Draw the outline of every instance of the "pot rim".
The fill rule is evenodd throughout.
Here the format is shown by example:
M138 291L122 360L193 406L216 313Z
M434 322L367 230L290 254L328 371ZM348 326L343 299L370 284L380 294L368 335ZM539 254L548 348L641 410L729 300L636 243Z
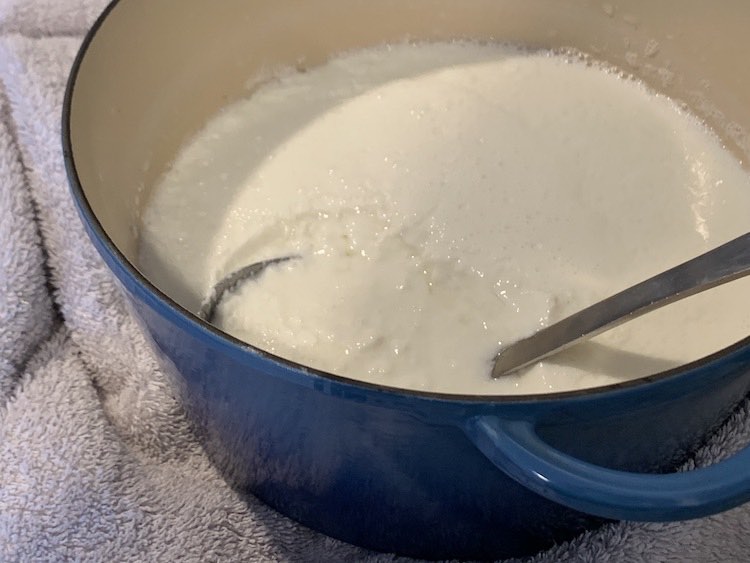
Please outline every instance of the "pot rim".
M664 381L671 378L676 379L706 368L742 349L750 346L750 335L731 345L700 359L654 374L626 381L598 387L538 394L493 395L446 393L399 388L337 375L307 366L273 354L236 338L205 321L179 304L157 287L128 260L109 236L90 205L77 172L71 136L71 119L74 91L82 64L93 41L104 23L121 0L110 0L86 34L73 62L66 85L62 109L61 128L63 158L69 185L75 203L82 218L88 225L90 235L96 236L101 244L99 251L105 250L129 279L157 301L163 310L169 312L174 318L187 322L191 328L199 328L219 343L225 345L245 357L255 356L268 361L279 363L305 378L314 375L330 382L352 386L371 391L449 402L506 404L524 402L545 402L558 400L599 397Z

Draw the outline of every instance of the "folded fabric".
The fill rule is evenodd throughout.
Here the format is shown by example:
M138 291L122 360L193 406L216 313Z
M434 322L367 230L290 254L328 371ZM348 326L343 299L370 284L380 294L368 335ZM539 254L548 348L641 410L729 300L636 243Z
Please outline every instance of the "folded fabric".
M0 561L371 561L412 561L402 557L372 553L329 538L286 519L251 496L235 492L208 461L177 400L171 384L158 367L113 280L84 233L68 191L60 147L60 110L67 74L84 32L106 3L101 0L0 0ZM557 561L672 561L689 562L750 560L750 505L711 518L672 524L615 523L528 559L537 563ZM720 459L750 441L750 413L745 403L694 460L699 466Z

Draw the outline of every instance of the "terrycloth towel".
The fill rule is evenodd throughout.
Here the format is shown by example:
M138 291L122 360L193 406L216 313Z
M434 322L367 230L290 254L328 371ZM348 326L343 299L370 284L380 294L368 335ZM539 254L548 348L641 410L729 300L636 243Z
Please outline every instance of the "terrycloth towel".
M102 0L0 0L0 561L409 561L395 556L376 554L324 537L286 519L253 498L233 491L206 459L168 383L155 362L104 265L85 236L68 193L59 140L60 107L67 73L83 34L106 3ZM750 561L750 505L708 519L674 524L612 524L535 557L528 561L667 562ZM750 411L745 403L694 462L701 466L750 442Z

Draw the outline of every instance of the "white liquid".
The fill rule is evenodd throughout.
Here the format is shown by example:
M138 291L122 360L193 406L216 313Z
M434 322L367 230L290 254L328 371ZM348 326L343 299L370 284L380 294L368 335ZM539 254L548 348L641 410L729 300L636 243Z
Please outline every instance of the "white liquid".
M518 375L494 381L488 375L497 348L611 294L742 234L750 224L750 178L707 130L670 101L604 70L544 53L527 53L499 45L434 44L380 48L344 56L310 72L287 74L219 114L186 146L156 189L143 217L141 266L147 276L184 306L196 310L214 283L237 268L267 258L297 254L303 258L268 270L257 283L249 283L224 301L216 320L228 333L280 356L337 374L396 387L458 393L504 394L548 392L604 385L653 373L699 358L743 338L750 330L750 315L742 310L750 284L740 281L674 305L605 334Z

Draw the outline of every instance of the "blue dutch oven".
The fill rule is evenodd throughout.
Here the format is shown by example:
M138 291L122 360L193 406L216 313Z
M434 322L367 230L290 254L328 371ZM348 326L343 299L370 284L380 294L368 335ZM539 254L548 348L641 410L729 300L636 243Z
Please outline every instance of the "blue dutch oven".
M284 1L123 0L112 2L88 35L72 70L64 104L63 145L72 193L92 241L120 283L165 369L172 375L209 455L232 483L298 521L334 537L372 549L428 558L495 558L530 554L612 519L662 521L695 518L726 510L750 499L750 449L712 466L687 472L673 472L723 422L750 389L750 338L691 365L635 381L587 391L531 396L471 396L422 393L372 385L308 369L239 342L198 319L142 276L136 265L138 207L182 142L224 104L246 94L248 79L277 64L317 64L336 51L403 39L479 38L520 42L549 47L579 47L617 65L626 65L625 45L638 53L652 39L663 41L652 67L664 56L675 79L661 88L671 95L705 89L708 82L725 121L750 126L750 80L736 72L730 57L750 46L750 38L737 23L750 14L750 3L727 0L722 11L703 1L620 2L621 18L593 3L579 1L467 0L350 0ZM648 82L647 66L632 69ZM718 129L723 125L714 114L706 120Z

